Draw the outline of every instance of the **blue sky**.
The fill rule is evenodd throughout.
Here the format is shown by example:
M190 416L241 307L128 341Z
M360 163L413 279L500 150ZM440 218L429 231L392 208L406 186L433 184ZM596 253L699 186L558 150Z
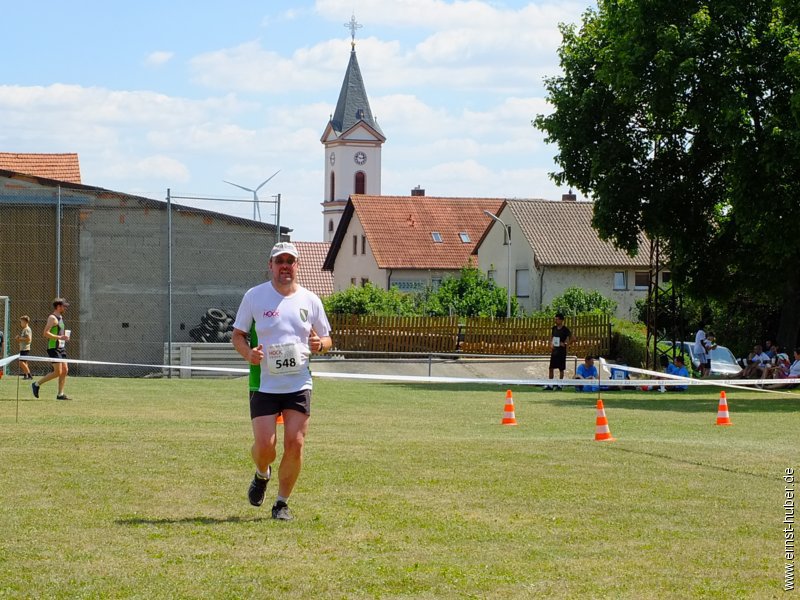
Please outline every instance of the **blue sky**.
M592 2L395 0L288 2L141 1L133 3L43 1L36 3L35 17L26 3L10 3L2 9L5 25L0 41L3 66L0 77L0 152L78 152L84 184L162 199L169 187L174 195L249 198L222 180L253 188L277 170L281 172L258 193L262 199L281 193L281 224L293 228L293 240L321 241L324 150L319 140L335 105L350 53L350 33L344 25L353 14L363 26L356 34L356 51L372 109L387 139L383 149L382 194L406 195L418 184L430 195L558 199L563 192L548 177L555 151L530 124L531 117L550 110L544 100L543 77L558 73L559 22L576 23ZM206 208L251 217L251 204L188 202ZM273 206L262 206L262 220L274 222Z

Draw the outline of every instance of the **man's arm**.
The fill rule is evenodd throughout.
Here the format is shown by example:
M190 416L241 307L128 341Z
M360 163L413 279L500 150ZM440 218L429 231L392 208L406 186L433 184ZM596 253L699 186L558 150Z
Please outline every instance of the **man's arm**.
M55 339L57 340L63 337L55 334L50 331L51 328L57 325L58 321L53 315L49 315L43 332L43 337L47 339Z
M263 348L263 344L259 344L256 348L250 348L250 347L246 332L238 329L234 328L232 336L232 344L239 354L249 363L255 365L260 364L264 357Z

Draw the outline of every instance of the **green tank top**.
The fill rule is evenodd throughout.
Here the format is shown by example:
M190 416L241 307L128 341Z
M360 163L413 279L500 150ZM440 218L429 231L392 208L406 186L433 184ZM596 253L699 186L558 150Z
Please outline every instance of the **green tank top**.
M54 335L63 335L65 328L64 322L62 316L57 316L58 321L57 324L50 328L49 332ZM48 338L48 349L54 349L58 347L59 340L51 338Z
M261 366L250 364L249 367L249 391L258 391L260 387L261 371ZM251 325L250 334L250 347L255 348L258 344L258 339L255 327L255 322Z

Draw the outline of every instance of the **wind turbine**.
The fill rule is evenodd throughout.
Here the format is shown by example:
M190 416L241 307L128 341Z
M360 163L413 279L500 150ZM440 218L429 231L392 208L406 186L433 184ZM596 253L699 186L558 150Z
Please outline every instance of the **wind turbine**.
M224 182L249 192L253 192L253 220L256 220L256 213L258 216L258 221L261 221L259 201L257 193L260 189L280 172L280 169L254 189L251 189L235 183L223 179Z

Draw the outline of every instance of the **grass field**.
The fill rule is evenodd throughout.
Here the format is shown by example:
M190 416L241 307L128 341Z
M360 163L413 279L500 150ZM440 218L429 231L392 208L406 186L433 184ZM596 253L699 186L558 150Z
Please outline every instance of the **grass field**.
M304 469L290 503L297 520L285 524L268 518L276 487L271 482L264 508L248 505L245 493L253 470L248 453L251 439L244 380L142 380L74 378L67 384L71 402L55 402L52 382L35 401L25 385L16 404L17 379L5 377L0 386L0 597L105 598L729 598L767 598L783 596L783 470L799 467L800 398L728 390L733 427L715 427L718 390L711 388L677 394L610 392L602 394L615 442L594 442L596 395L514 388L517 427L500 426L506 389L488 385L465 386L385 384L317 379Z

